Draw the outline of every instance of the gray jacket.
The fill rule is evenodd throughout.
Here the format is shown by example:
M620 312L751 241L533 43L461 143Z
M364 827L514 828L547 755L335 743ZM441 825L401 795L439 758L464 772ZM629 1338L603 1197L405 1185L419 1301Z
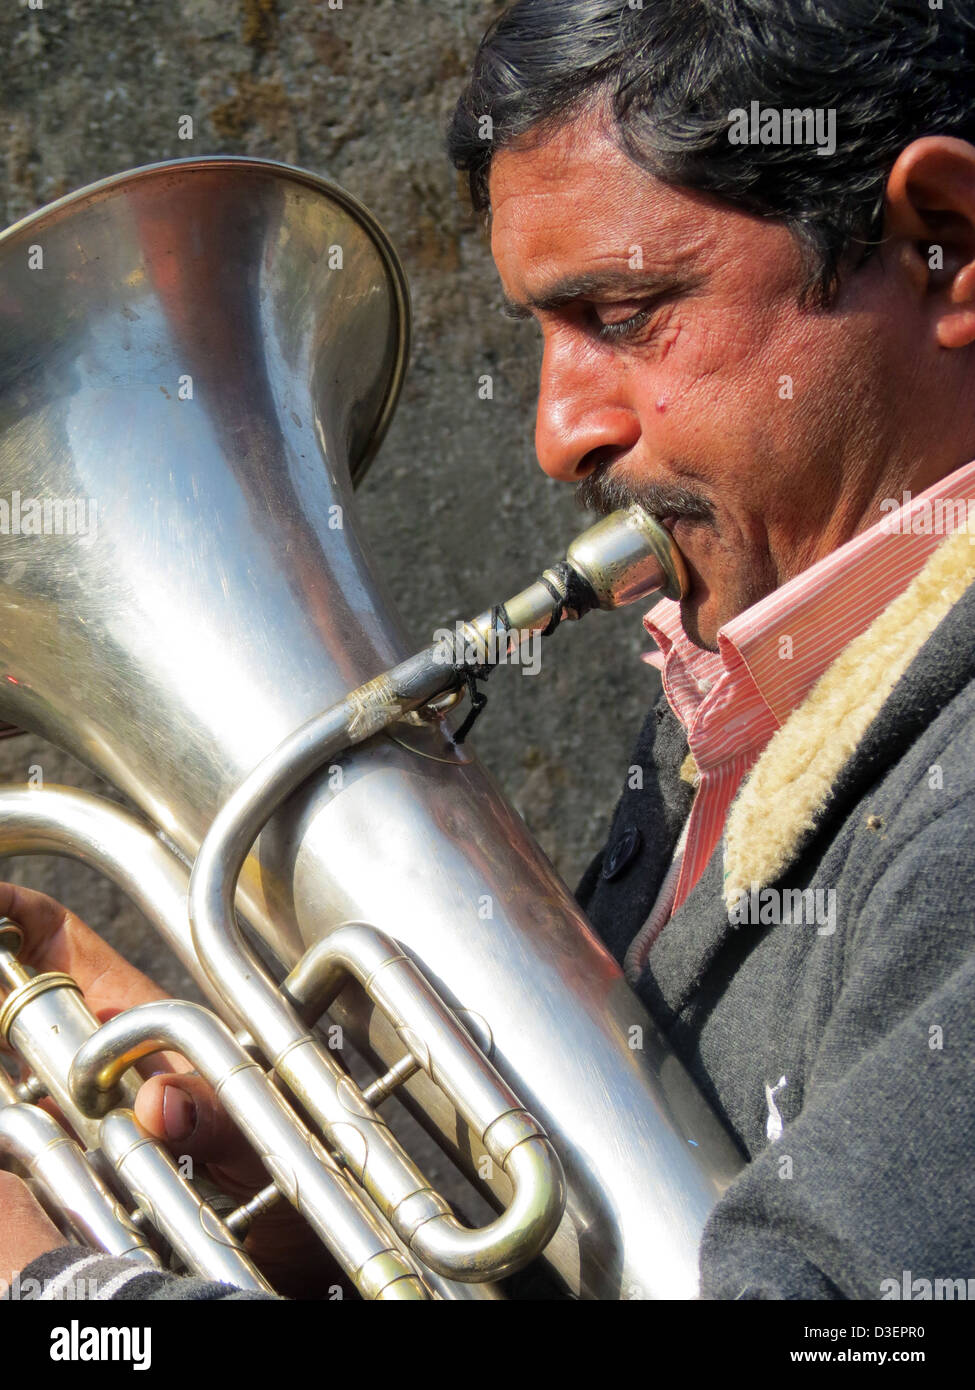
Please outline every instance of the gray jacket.
M750 1161L712 1213L701 1248L702 1293L714 1298L814 1298L975 1297L975 1088L973 1078L975 950L975 549L966 535L944 542L915 582L839 659L773 740L740 793L706 872L650 949L636 988ZM619 962L654 902L694 793L680 775L688 750L681 726L662 699L644 724L633 761L645 768L644 789L623 792L607 845L586 872L577 895Z
M653 945L637 989L750 1161L711 1215L702 1246L702 1292L717 1298L874 1298L935 1295L975 1294L975 1098L971 1068L975 1026L971 1011L975 970L975 549L964 536L942 546L906 594L845 651L759 760L730 814L725 836L698 885ZM644 790L623 793L609 840L581 883L578 896L619 961L653 905L694 794L682 773L688 749L681 726L662 700L645 722L633 760L645 769ZM172 1278L73 1247L42 1257L23 1272L44 1286L78 1276L94 1283L93 1298L258 1298L199 1281ZM729 902L741 917L739 888L758 891L813 890L813 911L792 924L732 923Z

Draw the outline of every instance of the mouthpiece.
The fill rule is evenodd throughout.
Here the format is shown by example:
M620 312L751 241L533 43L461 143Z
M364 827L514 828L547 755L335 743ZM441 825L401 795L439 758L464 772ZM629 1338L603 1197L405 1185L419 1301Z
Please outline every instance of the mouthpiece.
M569 547L564 561L544 571L538 580L503 604L485 611L468 623L458 623L457 630L420 657L420 671L426 680L426 657L434 668L449 665L455 674L451 688L455 696L460 687L455 675L468 671L482 676L534 633L551 634L563 619L576 620L596 608L608 610L631 604L659 591L675 601L684 597L689 588L685 562L670 532L637 504L610 514L577 537Z
M614 512L582 533L568 548L567 561L576 574L587 583L595 597L594 606L604 609L623 607L660 590L669 599L680 600L689 588L684 560L671 534L637 503L628 508Z

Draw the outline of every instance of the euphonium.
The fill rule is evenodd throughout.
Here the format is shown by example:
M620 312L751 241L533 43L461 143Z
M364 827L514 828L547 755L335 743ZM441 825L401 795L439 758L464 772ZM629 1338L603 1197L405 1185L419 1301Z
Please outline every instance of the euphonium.
M43 209L0 236L0 477L0 718L33 730L85 761L139 807L144 817L71 789L0 790L0 854L62 853L92 864L120 884L197 978L214 1010L175 1001L133 1009L99 1028L67 977L33 976L18 963L16 924L0 926L0 1028L30 1068L30 1080L0 1092L0 1151L17 1156L46 1193L73 1193L65 1221L80 1238L154 1262L170 1249L177 1266L261 1288L239 1240L252 1216L282 1195L298 1205L367 1298L497 1297L496 1281L541 1253L570 1293L593 1298L694 1296L701 1226L742 1160L535 843L463 743L452 737L445 712L491 663L442 641L412 657L355 528L353 486L375 453L396 402L408 354L409 304L402 268L381 229L353 198L317 177L270 162L219 157L156 165L103 181ZM244 1208L218 1216L157 1145L142 1144L131 1108L133 1061L162 1045L183 1052L213 1083L268 1167L268 1188ZM639 511L601 523L528 589L457 630L504 653L530 633L680 581L681 561L669 536ZM478 1231L464 1227L392 1138L375 1109L394 1089L478 1185L498 1214ZM30 1103L46 1090L56 1099L95 1164L67 1139L48 1153L49 1118ZM361 1092L329 1043L345 1034L375 1064L378 1079ZM259 961L237 918L260 937L275 969Z

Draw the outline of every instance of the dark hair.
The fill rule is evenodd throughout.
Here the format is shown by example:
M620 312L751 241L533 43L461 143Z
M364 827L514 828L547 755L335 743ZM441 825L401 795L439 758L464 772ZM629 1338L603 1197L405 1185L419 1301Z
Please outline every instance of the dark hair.
M468 173L472 202L478 211L489 211L488 181L493 153L531 131L542 135L597 101L605 103L618 144L634 162L669 184L706 192L748 211L783 220L797 237L810 265L807 287L828 303L845 257L866 260L880 237L886 180L901 149L924 134L952 135L975 143L975 0L944 0L944 10L930 9L927 0L631 0L518 0L493 23L479 47L469 81L449 125L448 152L456 167ZM733 144L729 139L729 114L756 101L765 109L836 109L837 153L825 158L810 144ZM485 116L490 117L490 138L483 138Z

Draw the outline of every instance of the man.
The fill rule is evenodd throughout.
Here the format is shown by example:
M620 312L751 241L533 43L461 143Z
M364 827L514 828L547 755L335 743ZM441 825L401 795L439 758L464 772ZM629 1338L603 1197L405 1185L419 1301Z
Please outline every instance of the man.
M665 696L644 724L608 841L578 889L594 924L751 1161L711 1216L700 1253L704 1295L722 1298L882 1298L913 1284L975 1277L971 986L975 975L975 861L975 529L965 532L975 490L975 6L841 0L520 0L488 31L450 128L450 152L490 222L491 246L511 314L536 320L544 340L536 434L539 463L600 512L637 500L668 523L687 561L692 586L681 604L662 602L646 620L660 651Z
M536 444L543 469L577 486L582 504L604 511L636 499L667 521L687 560L692 585L681 605L661 603L646 621L660 648L665 695L643 727L608 842L578 889L594 923L751 1161L712 1213L701 1248L702 1293L713 1298L881 1298L914 1279L949 1281L975 1276L970 990L975 967L970 844L975 812L975 548L965 526L975 481L975 120L971 107L975 5L867 0L521 0L488 31L451 127L450 151L490 220L493 252L512 313L537 320L544 339ZM162 1134L164 1116L144 1105L145 1123ZM196 1125L211 1110L198 1095Z

